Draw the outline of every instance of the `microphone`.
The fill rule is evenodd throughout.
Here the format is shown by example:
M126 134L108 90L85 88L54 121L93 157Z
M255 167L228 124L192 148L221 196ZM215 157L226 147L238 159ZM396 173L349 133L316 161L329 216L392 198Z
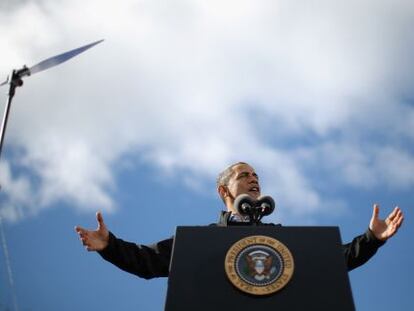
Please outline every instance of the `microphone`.
M275 203L272 197L268 196L261 196L256 200L247 194L242 194L237 196L234 202L234 206L239 215L245 216L249 216L250 222L253 223L258 224L260 220L263 216L267 216L271 214L275 209Z
M256 204L255 205L255 200L250 196L247 194L242 194L238 196L237 196L234 202L234 205L237 211L240 215L245 215L250 216L252 213Z
M257 201L257 205L261 211L262 216L267 216L271 214L275 209L275 202L273 198L269 196L260 196Z

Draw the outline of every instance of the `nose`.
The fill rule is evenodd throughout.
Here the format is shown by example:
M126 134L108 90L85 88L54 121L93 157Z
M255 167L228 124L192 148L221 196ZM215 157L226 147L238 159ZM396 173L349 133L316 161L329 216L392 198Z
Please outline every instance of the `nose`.
M258 184L258 179L256 175L250 174L249 177L249 181L247 182L251 183L255 183Z

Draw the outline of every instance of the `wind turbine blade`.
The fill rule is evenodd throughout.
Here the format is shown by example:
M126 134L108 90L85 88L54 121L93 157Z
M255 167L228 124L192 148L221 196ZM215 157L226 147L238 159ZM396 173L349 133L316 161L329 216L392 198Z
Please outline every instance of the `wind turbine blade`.
M100 40L89 44L69 51L52 57L45 60L29 68L29 75L34 74L39 72L50 68L60 64L74 57L83 52L100 43L105 40Z

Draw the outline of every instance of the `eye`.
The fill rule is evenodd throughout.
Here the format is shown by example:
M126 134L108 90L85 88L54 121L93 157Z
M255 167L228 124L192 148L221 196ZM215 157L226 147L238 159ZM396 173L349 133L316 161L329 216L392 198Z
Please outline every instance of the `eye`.
M244 178L248 176L248 173L247 172L243 172L239 174L237 178L238 179Z

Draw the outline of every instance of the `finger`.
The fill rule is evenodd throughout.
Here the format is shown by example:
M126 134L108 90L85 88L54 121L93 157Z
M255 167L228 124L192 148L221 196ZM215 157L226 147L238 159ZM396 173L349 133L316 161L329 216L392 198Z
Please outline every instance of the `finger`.
M400 211L398 215L395 217L394 222L398 229L400 227L404 219L404 217L401 211Z
M85 234L81 234L83 235L79 235L79 239L82 241L88 241L89 240L89 236Z
M379 204L375 203L373 206L373 210L372 219L378 219L379 213Z
M82 229L81 230L77 230L77 232L80 237L84 237L88 236L88 230Z
M394 218L392 219L398 219L404 216L403 215L403 214L401 210L399 208L396 212L396 214Z
M402 217L397 218L399 219L395 218L390 224L389 227L390 237L396 234L398 231L402 223L404 218Z
M79 226L75 226L75 231L79 234L84 234L88 231L87 230Z
M387 218L389 221L393 221L396 216L397 216L398 212L400 212L400 209L397 207L395 207L393 211L389 214Z
M400 217L402 218L398 221L398 226L399 228L402 224L404 220L404 217Z

